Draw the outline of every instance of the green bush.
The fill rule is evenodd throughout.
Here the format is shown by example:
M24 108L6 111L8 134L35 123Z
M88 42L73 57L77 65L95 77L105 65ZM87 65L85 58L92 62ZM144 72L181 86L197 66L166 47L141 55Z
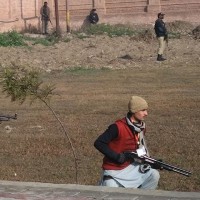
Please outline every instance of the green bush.
M56 37L56 36L52 34L53 35L48 35L47 37L43 38L37 37L39 38L35 38L28 36L24 36L24 39L28 41L32 41L34 43L32 43L33 45L40 44L45 46L49 46L53 45L58 42L59 42L59 37Z
M0 46L5 46L3 47L10 46L24 46L25 44L24 39L23 41L23 36L15 31L9 31L11 32L0 33Z
M116 25L104 24L99 24L95 25L92 25L86 28L83 29L85 30L79 30L82 31L89 35L101 35L106 34L111 37L119 36L123 36L126 35L131 36L135 34L135 31L129 27L120 24Z

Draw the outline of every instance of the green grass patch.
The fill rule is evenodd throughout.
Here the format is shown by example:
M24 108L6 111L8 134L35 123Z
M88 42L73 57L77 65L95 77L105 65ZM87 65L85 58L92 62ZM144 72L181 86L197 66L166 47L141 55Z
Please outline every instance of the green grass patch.
M44 38L33 38L28 36L24 36L24 35L19 33L15 31L10 31L8 32L0 33L0 46L5 46L3 47L12 46L27 46L26 41L33 41L33 45L40 44L46 46L54 45L55 43L59 42L59 37L58 37L53 34L48 36Z
M33 43L33 45L40 44L45 46L49 46L53 45L58 42L59 42L59 38L54 35L50 35L44 38L39 37L37 38L33 38L28 36L24 36L24 39L28 41L32 41Z
M118 24L119 25L102 24L98 24L96 25L92 25L86 28L83 29L85 30L81 30L75 33L77 34L81 33L79 32L81 31L89 35L101 35L106 34L111 37L115 37L124 36L126 35L131 36L135 34L135 30L134 30L131 28L124 25Z
M24 46L26 45L23 38L23 35L18 33L15 31L8 31L10 32L0 33L0 46L5 46L3 47L12 46Z
M35 39L33 45L40 44L46 46L50 46L54 44L54 42L47 40L49 39L43 38L37 38L39 39Z

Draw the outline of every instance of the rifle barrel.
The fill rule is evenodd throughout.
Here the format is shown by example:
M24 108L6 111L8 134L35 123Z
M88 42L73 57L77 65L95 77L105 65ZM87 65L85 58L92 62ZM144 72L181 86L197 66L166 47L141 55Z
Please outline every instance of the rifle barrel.
M152 165L156 163L160 165L163 169L165 169L169 171L173 171L186 176L190 176L192 173L190 171L182 169L172 165L170 165L161 161L155 159L147 156L141 156L140 158L136 152L129 152L134 158L143 159L144 161L145 162L146 162L151 165L152 163Z
M159 164L164 167L165 166L173 169L173 171L176 170L180 172L186 173L187 174L191 174L191 172L187 170L182 169L175 166L171 165L168 164L155 159L147 157L148 156L143 156L146 158L144 159L150 160Z
M0 121L8 121L9 119L8 118L4 116L0 116Z
M184 175L188 177L191 175L191 172L187 172L179 170L175 168L166 166L162 166L163 168L164 169L170 171L171 171Z
M9 121L11 119L17 119L17 114L13 115L15 116L5 115L0 115L0 121Z
M189 177L191 174L191 172L187 172L181 171L178 170L173 168L172 171L173 171L186 176Z

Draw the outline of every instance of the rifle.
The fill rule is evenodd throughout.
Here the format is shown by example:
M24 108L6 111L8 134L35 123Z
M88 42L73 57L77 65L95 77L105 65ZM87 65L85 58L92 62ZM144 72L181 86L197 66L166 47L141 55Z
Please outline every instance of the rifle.
M53 26L52 22L49 16L45 14L42 14L43 17L50 22L51 25Z
M17 118L17 114L13 115L15 116L5 115L0 115L0 123L3 121L10 121L8 120L12 119L16 120Z
M166 170L175 172L189 177L191 174L191 172L177 167L163 162L161 160L157 160L153 158L149 157L145 155L139 156L138 155L136 152L124 152L125 156L126 156L132 159L137 161L138 159L141 163L148 164L153 168L155 167L157 169L164 169Z
M49 21L53 28L53 25L51 19L49 17Z
M167 33L164 37L164 39L166 42L166 43L168 47L169 40L168 35Z

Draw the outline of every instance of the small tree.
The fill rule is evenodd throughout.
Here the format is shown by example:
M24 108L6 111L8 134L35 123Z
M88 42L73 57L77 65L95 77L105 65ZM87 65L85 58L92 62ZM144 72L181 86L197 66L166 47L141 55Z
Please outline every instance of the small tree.
M72 150L75 164L75 174L76 184L78 181L78 161L73 144L62 122L57 115L54 110L50 105L50 99L53 94L53 90L56 88L52 85L44 85L39 76L39 72L35 71L30 71L24 68L20 68L16 66L13 65L14 68L5 69L1 74L2 81L0 82L2 86L3 90L3 93L6 93L8 97L11 97L11 101L19 101L22 105L29 96L31 105L35 100L39 100L45 104L59 123L65 135L68 139Z

